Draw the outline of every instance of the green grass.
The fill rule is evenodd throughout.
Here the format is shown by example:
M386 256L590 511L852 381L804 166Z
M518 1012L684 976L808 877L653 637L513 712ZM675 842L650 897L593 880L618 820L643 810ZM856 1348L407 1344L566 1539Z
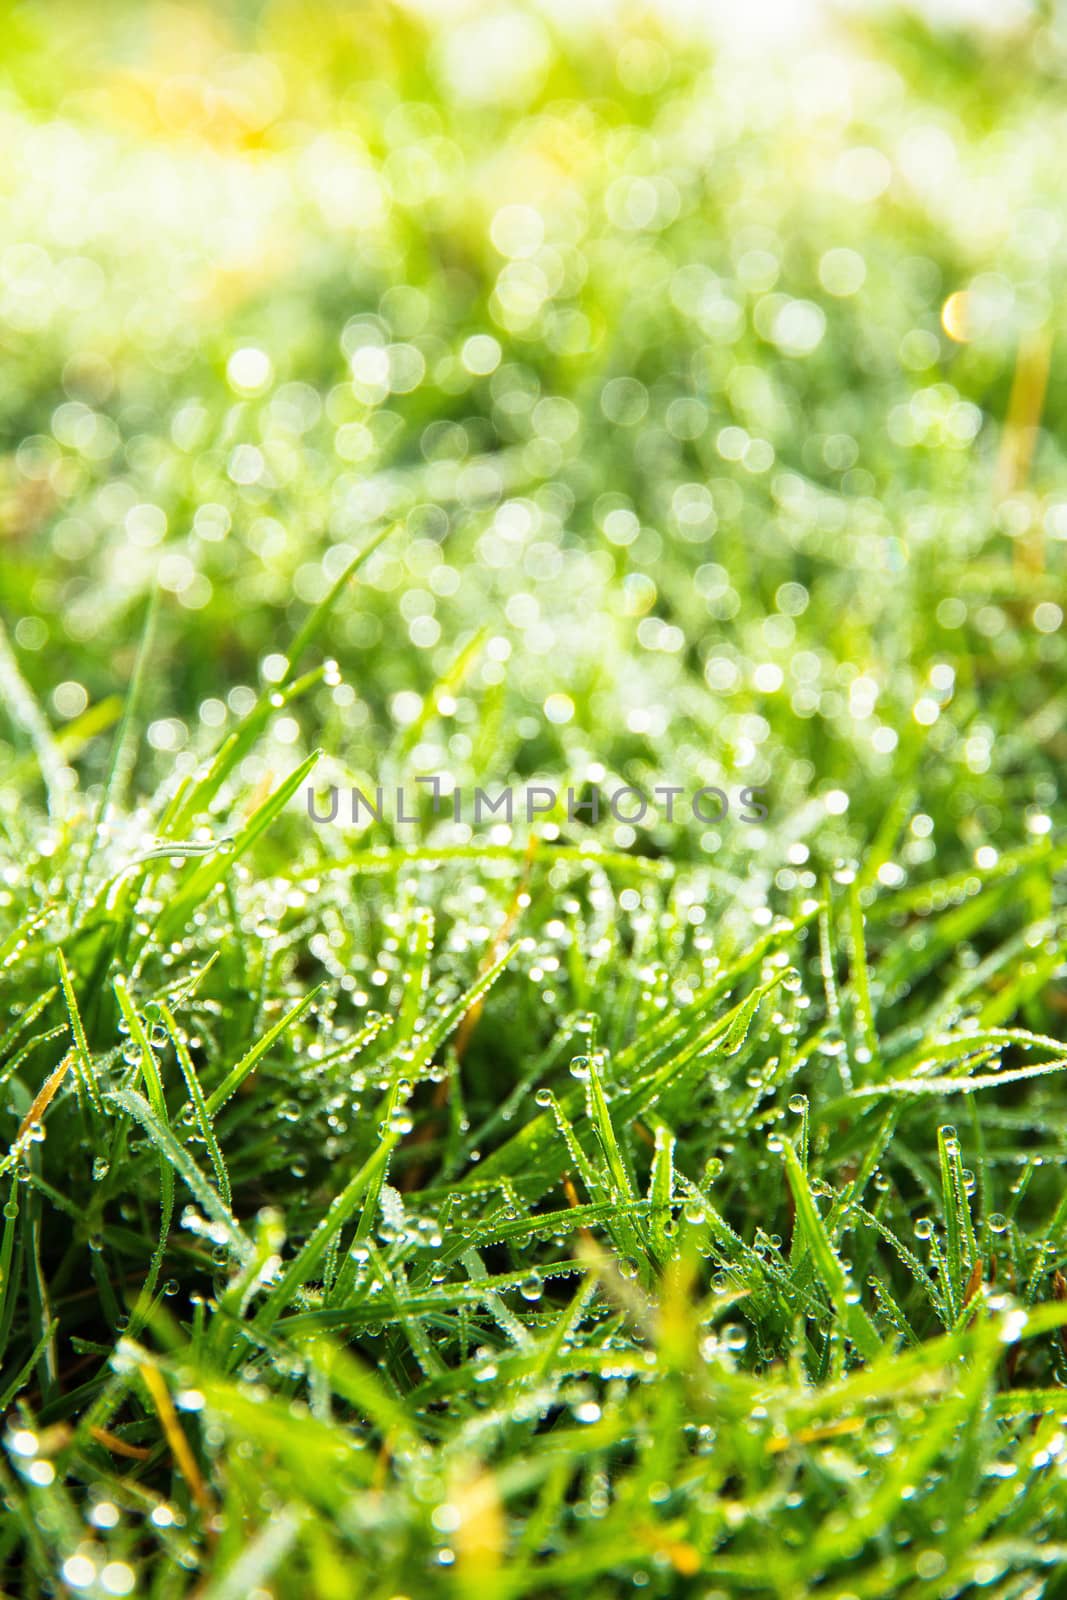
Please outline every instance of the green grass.
M7 18L0 302L0 1255L0 1591L11 1595L551 1599L1030 1596L1062 1594L1067 1551L1067 1286L1064 756L1064 484L1062 32L1040 13L997 42L892 20L784 61L735 61L636 14L612 25L518 11L444 30L388 5L215 9L15 7ZM421 801L418 822L311 823L306 791L404 785L446 771L460 788L726 789L726 820L549 816L463 829ZM740 821L737 794L764 789L768 818Z

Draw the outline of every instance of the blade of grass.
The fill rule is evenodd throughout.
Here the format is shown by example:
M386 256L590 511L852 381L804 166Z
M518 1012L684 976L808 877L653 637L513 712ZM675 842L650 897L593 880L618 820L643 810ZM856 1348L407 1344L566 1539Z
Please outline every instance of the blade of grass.
M57 951L57 958L63 991L76 1048L75 1068L79 1078L80 1087L95 1112L101 1114L103 1110L101 1095L68 967L63 952L60 947Z
M180 932L192 914L228 872L231 866L247 852L285 807L315 766L322 753L316 750L268 797L234 838L231 849L225 854L219 852L192 872L182 887L163 909L154 929L154 939L165 945Z
M796 1209L797 1225L801 1230L818 1272L844 1327L860 1354L869 1359L878 1355L882 1348L881 1340L850 1286L844 1269L827 1233L810 1188L807 1175L791 1142L785 1138L783 1145L786 1172Z
M140 702L146 668L152 650L159 604L159 589L153 587L150 593L134 668L121 717L112 745L109 765L100 799L89 831L88 842L74 893L70 925L76 928L79 924L85 898L91 866L102 839L112 809L121 803L132 772L134 757L132 733Z

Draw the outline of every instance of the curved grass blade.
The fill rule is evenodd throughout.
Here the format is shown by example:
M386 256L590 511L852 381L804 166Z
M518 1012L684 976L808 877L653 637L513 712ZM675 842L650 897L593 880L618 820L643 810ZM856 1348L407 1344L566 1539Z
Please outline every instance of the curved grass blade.
M234 838L232 846L225 854L217 852L190 875L182 887L164 908L156 924L154 938L165 945L180 932L192 914L223 878L231 865L249 849L288 803L317 763L322 752L317 749L268 797Z
M179 1065L189 1091L198 1127L213 1165L223 1202L228 1209L232 1207L231 1187L227 1170L194 1065L183 1037L167 1002L162 999L159 1003L161 1017L174 1045Z
M177 1173L209 1217L223 1229L237 1259L243 1262L252 1255L253 1245L235 1220L232 1213L166 1124L158 1117L149 1102L136 1090L124 1088L106 1092L106 1101L119 1107L139 1123L156 1149L171 1175L171 1187L173 1193L173 1174Z

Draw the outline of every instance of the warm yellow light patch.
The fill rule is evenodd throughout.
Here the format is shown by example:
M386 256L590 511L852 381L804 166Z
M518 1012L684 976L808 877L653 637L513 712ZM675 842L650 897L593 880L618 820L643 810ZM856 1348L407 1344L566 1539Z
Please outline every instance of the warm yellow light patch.
M959 343L967 342L971 339L969 296L965 291L956 291L947 298L942 308L941 319L943 328L950 338Z
M469 1478L458 1477L453 1483L450 1498L458 1513L458 1524L455 1530L454 1541L459 1563L459 1569L468 1583L489 1580L498 1568L507 1540L505 1521L494 1478L489 1472L477 1471Z
M693 1545L686 1542L678 1542L670 1545L667 1552L675 1570L684 1576L695 1576L700 1572L702 1563L699 1553Z

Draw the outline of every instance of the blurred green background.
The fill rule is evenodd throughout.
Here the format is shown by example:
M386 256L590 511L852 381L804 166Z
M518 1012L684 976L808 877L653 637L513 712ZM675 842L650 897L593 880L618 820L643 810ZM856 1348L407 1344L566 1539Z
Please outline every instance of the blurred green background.
M934 29L908 14L827 24L776 52L740 53L646 8L474 6L435 20L391 4L8 6L3 33L3 244L0 250L0 604L20 670L48 707L86 793L107 761L103 730L127 684L150 589L165 600L148 689L144 781L190 770L248 710L305 615L372 532L394 528L334 617L327 640L339 672L284 715L241 773L253 785L324 744L323 782L447 768L462 783L598 770L639 782L767 784L782 830L835 856L875 832L890 798L914 793L937 831L912 837L904 871L942 850L946 867L1050 827L1065 741L1062 631L1067 500L1062 468L1058 285L1067 251L1061 181L1067 37L1053 15L1025 10L1000 32ZM750 850L763 839L652 830L614 842L675 853ZM0 722L0 758L18 762L25 741ZM849 796L827 825L820 794Z

